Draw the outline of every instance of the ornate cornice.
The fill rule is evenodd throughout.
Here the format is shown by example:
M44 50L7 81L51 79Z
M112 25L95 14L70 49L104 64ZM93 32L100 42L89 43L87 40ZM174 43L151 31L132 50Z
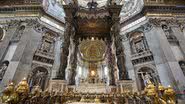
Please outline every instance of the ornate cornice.
M143 9L138 13L134 15L125 21L121 21L122 26L125 26L134 21L137 21L138 19L143 17L144 16L148 17L149 18L175 18L173 19L184 18L185 16L185 7L181 6L178 7L178 6L161 5L155 6L147 5L147 6L145 5Z
M8 20L4 23L1 24L5 30L10 29L8 28L13 28L21 25L22 24L23 24L28 27L33 27L37 25L38 23L38 19L34 18L36 19L30 19L16 20L17 19L12 20Z
M159 27L165 24L166 25L170 26L171 27L176 26L174 27L179 27L181 25L185 23L185 19L183 20L171 18L150 18L149 21L149 23L156 27Z

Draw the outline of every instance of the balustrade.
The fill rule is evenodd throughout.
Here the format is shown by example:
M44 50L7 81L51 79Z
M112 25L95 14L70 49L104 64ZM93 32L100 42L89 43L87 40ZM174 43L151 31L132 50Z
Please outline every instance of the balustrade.
M44 91L41 90L39 86L35 86L31 93L29 90L29 86L25 78L17 85L16 89L13 83L10 83L7 87L3 92L1 99L2 99L2 103L9 104L43 104L41 103L50 104L113 104L111 103L118 104L175 104L176 101L175 96L176 95L174 90L170 86L166 88L159 84L156 87L150 80L148 83L143 92L141 93L138 92L132 93L128 90L124 91L123 93L119 92L117 93L113 92L107 93L79 93L71 91L65 92L58 91L56 92L53 90L49 92L48 90Z

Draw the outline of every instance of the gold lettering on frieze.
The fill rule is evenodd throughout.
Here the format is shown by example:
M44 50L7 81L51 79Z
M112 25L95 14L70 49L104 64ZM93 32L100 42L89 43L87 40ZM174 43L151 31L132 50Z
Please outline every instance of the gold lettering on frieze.
M178 14L174 13L176 14L172 13L147 13L146 16L165 16L165 17L167 16L171 17L178 16L185 16L185 14Z
M0 16L1 17L5 17L3 18L10 17L8 18L13 17L36 17L40 16L40 13L14 13L16 14L12 13L11 14L9 13L2 13Z
M163 13L164 14L158 13L147 13L146 16L173 16L173 14L171 13L165 13L167 14Z
M27 13L23 12L25 13L16 13L15 16L20 17L21 17L24 16L22 17L26 16L30 17L35 16L40 16L40 13Z

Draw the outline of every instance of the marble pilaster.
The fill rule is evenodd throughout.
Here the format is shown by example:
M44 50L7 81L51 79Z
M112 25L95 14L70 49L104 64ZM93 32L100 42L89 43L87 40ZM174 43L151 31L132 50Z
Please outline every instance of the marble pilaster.
M177 85L179 89L181 85L178 85L178 81L183 82L178 76L176 70L180 70L178 69L180 68L176 60L170 47L170 45L161 27L153 27L151 30L145 33L146 38L148 42L150 48L153 54L154 58L154 59L159 76L160 79L162 84L165 86L169 86L170 85L174 87L174 89Z
M34 54L34 53L36 50L38 46L39 42L41 39L41 33L36 32L32 27L27 27L24 32L24 33L21 38L18 45L16 50L14 54L14 57L12 59L13 62L16 62L15 66L18 66L13 68L14 69L16 69L14 76L12 76L13 81L16 83L20 82L23 79L21 78L27 77L27 76L31 69L32 61ZM9 78L11 78L10 75Z
M185 33L185 29L183 29L183 31L180 30L180 27L176 26L174 26L171 28L174 34L179 42L179 46L181 47L181 51L182 49L184 56L185 54L185 34L184 35L183 32L184 30L184 34Z
M8 28L6 32L5 30L5 35L4 39L0 42L0 61L3 61L4 56L7 49L12 38L15 31L16 31L16 27L11 27L13 28Z
M182 30L181 30L183 33L184 38L185 36L185 24L183 27L182 25Z

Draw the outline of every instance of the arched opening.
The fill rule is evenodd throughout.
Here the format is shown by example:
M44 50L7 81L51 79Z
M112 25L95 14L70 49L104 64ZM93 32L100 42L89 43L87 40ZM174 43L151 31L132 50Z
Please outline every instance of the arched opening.
M44 90L46 86L46 82L48 81L48 73L47 69L46 69L42 67L38 67L34 69L31 73L29 77L29 84L31 89L35 86L40 86L42 90Z
M185 77L185 61L179 61L179 64L181 68L184 75Z
M140 87L140 90L144 90L144 89L147 84L149 80L154 84L157 85L159 81L158 80L158 75L153 69L146 67L142 67L142 68L138 70L137 74L138 74L139 83Z
M5 60L7 61L3 61L0 66L0 82L2 80L7 69L9 64L9 61Z

